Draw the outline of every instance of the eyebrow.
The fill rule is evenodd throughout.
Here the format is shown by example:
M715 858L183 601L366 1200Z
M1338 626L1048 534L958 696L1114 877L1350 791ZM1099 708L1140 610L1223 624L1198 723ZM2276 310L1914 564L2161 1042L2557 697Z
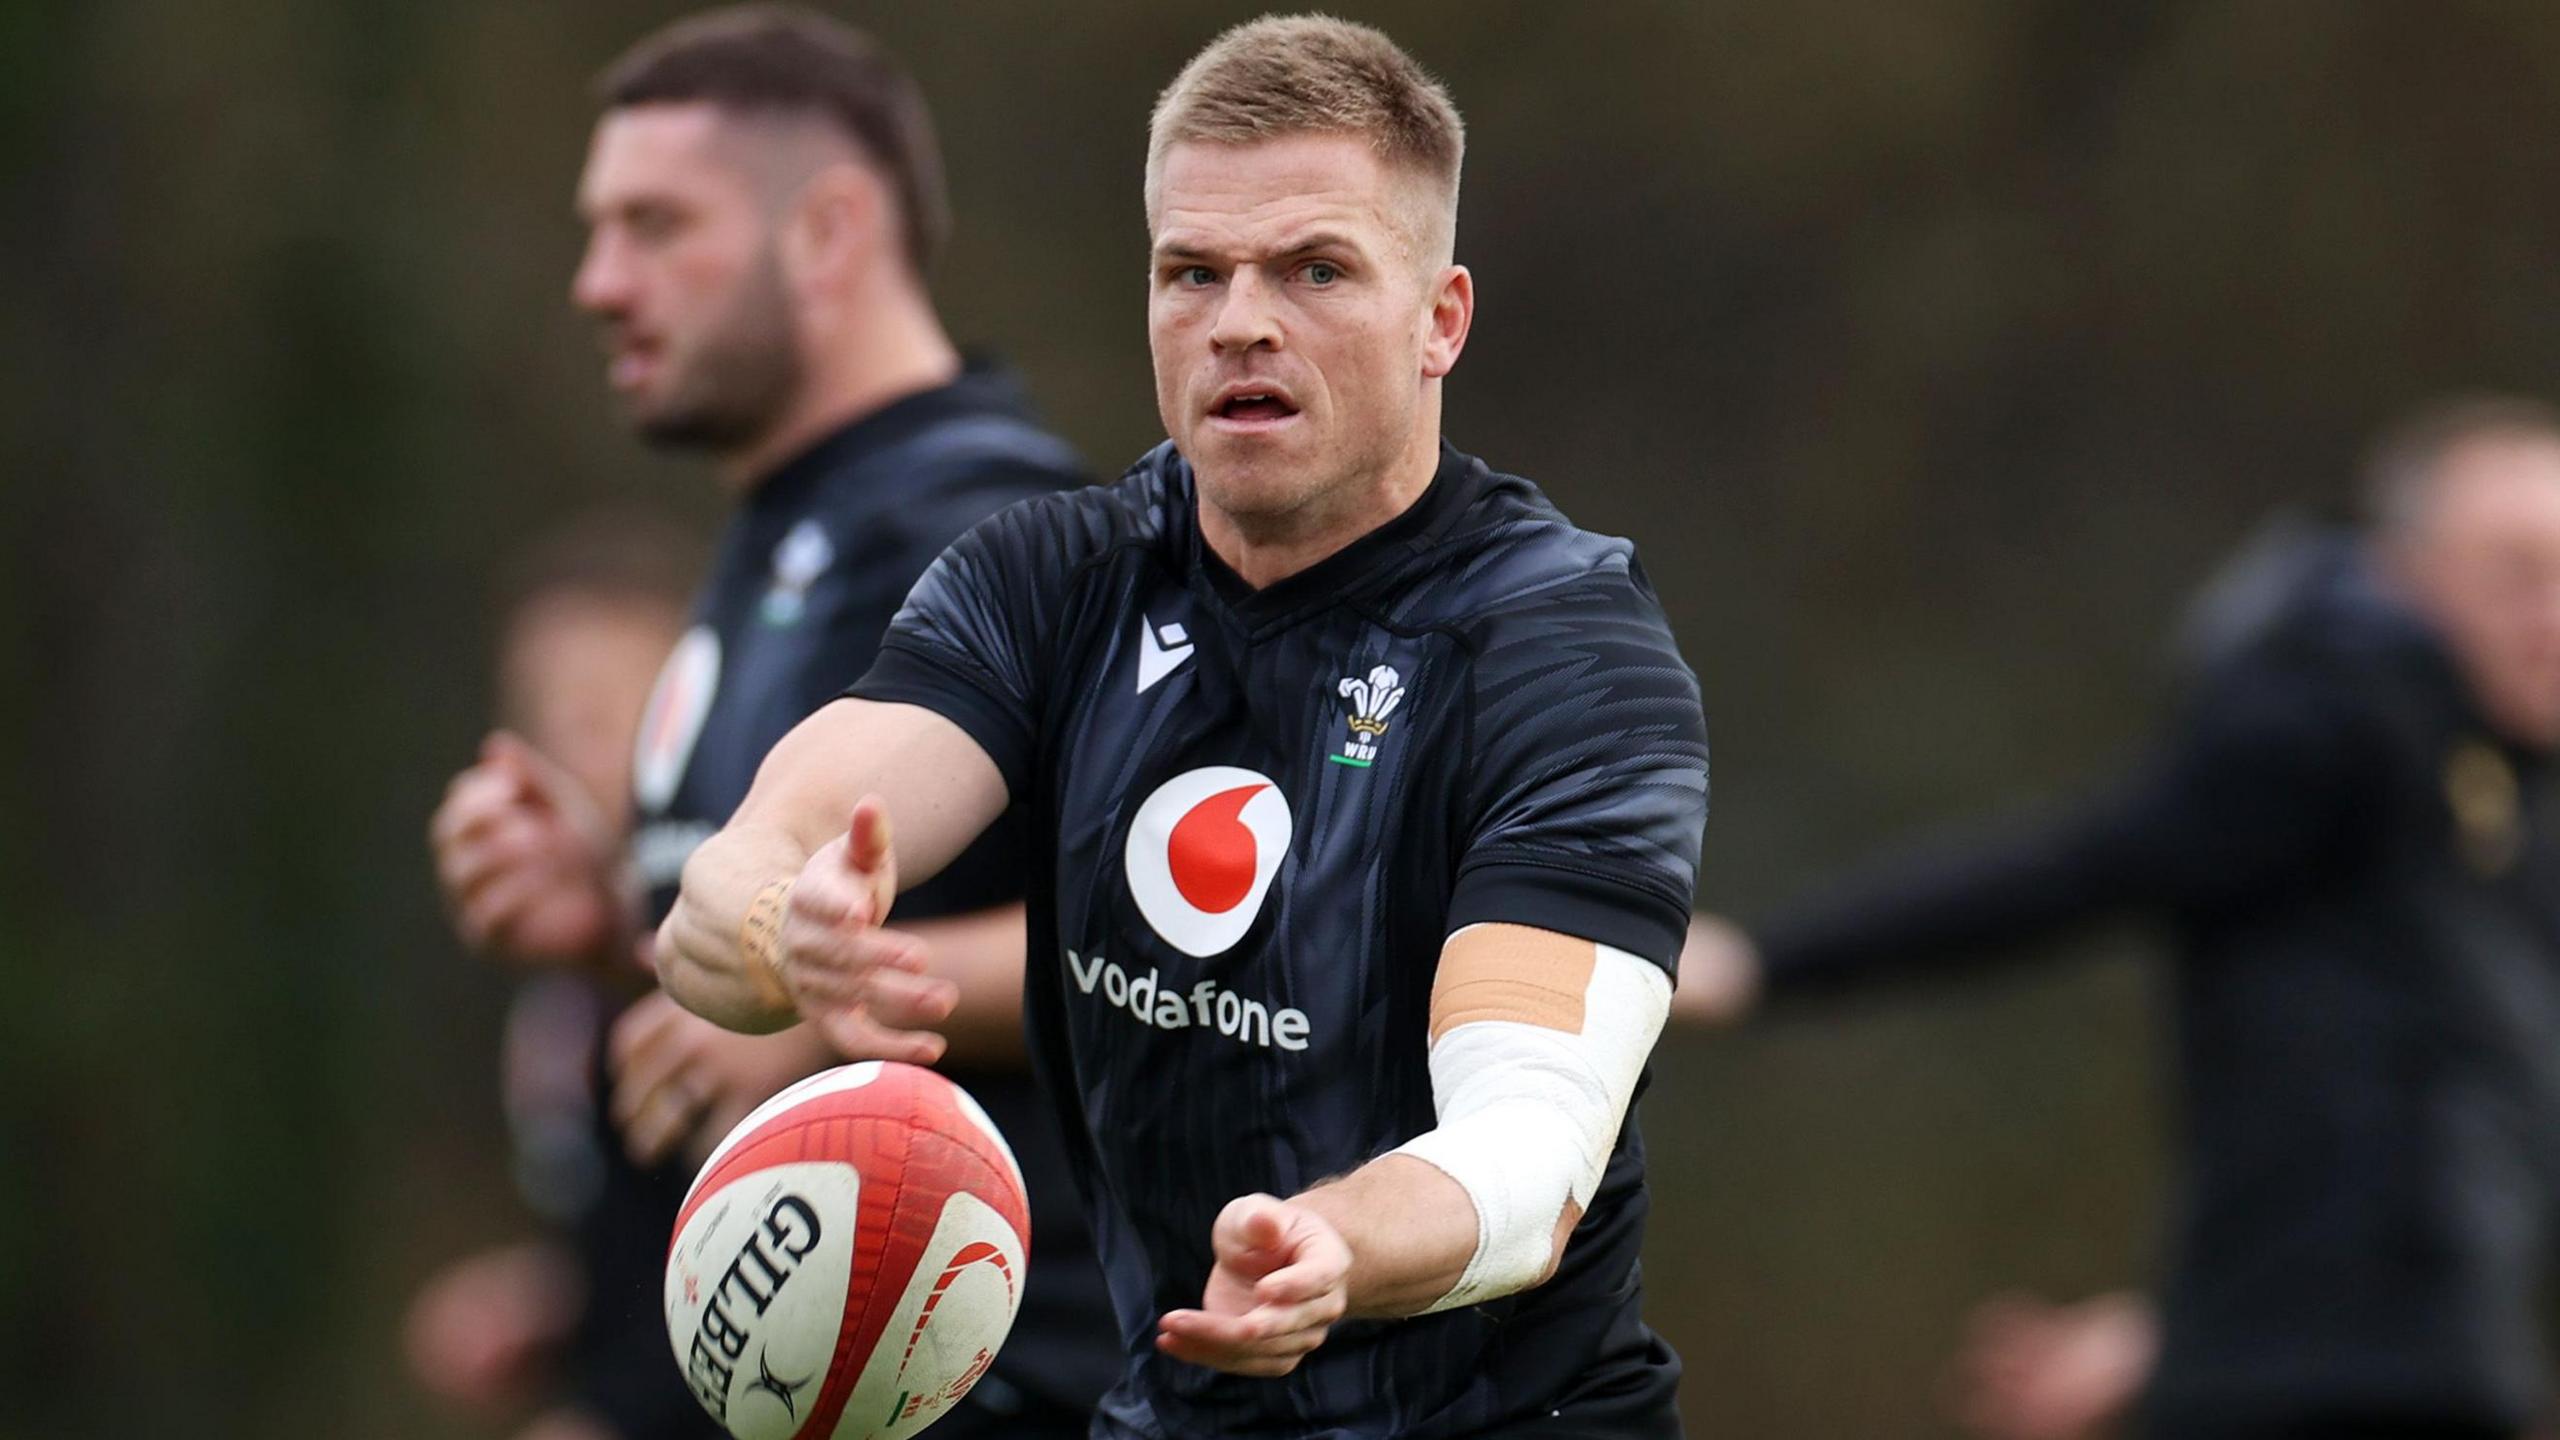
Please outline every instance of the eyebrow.
M1364 253L1363 248L1355 238L1345 233L1326 230L1310 232L1281 253L1281 258L1292 258L1321 250L1331 250Z
M645 191L641 193L602 197L594 197L581 193L573 198L572 211L582 223L595 224L606 218L626 216L635 211L655 210L672 212L684 209L686 204L680 197L659 191Z
M1320 251L1341 251L1363 256L1367 253L1357 240L1344 231L1318 230L1297 238L1284 248L1262 258L1285 261ZM1158 261L1192 261L1219 258L1218 253L1176 236L1169 242L1160 242L1151 252Z

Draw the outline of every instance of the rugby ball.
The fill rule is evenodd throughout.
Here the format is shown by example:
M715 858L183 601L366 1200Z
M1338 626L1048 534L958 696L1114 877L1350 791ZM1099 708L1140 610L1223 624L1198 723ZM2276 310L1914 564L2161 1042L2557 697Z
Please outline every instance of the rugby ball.
M986 1372L1018 1311L1030 1250L1024 1184L1012 1151L985 1112L958 1086L930 1070L893 1062L865 1062L825 1071L780 1092L741 1121L709 1156L679 1211L665 1274L665 1314L675 1358L696 1399L737 1440L904 1440L942 1416Z

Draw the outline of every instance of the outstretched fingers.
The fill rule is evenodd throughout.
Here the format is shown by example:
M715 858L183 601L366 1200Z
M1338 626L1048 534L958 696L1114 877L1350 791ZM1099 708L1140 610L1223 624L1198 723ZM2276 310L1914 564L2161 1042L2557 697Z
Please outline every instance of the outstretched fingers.
M936 1064L947 1047L942 1037L930 1031L903 1029L883 1024L858 1006L823 1013L813 1021L830 1046L848 1060L892 1060L921 1065Z

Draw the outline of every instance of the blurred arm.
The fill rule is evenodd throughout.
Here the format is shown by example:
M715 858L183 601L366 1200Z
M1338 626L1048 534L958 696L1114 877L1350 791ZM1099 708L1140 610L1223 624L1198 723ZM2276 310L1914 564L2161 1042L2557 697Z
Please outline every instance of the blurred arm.
M816 1020L860 1006L860 979L879 967L922 971L922 945L878 930L898 889L931 877L1004 810L1007 790L992 760L958 725L918 706L843 699L821 709L778 742L732 820L687 861L678 900L661 929L656 956L663 985L682 1005L730 1028L762 1032L781 1028L803 1013ZM780 933L777 950L751 961L746 949L750 915L762 903L763 934ZM876 824L847 833L848 820L868 797L876 797ZM777 969L797 979L788 991L777 987Z
M1020 1065L1027 1057L1022 1021L1022 1002L1027 926L1025 906L1017 903L954 916L911 922L901 927L924 943L929 953L927 973L954 986L955 1004L939 1028L957 1058L973 1064Z
M1928 842L1800 901L1756 932L1761 986L1773 996L1823 991L1901 973L1957 968L1985 961L2084 922L2138 909L2179 913L2226 905L2296 881L2359 840L2359 823L2373 811L2361 802L2380 766L2350 704L2283 677L2249 676L2204 698L2163 756L2112 792L2045 822L1984 838L1950 837Z

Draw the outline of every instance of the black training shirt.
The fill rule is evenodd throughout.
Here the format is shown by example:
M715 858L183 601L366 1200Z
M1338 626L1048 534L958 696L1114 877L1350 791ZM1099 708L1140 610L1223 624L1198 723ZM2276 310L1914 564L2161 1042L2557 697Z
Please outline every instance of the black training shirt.
M1678 1363L1639 1326L1642 1152L1631 1122L1551 1283L1480 1307L1404 1321L1345 1323L1288 1378L1247 1380L1168 1359L1152 1347L1159 1313L1201 1303L1214 1216L1239 1194L1290 1194L1358 1166L1436 1124L1427 1057L1428 1003L1443 939L1472 922L1511 922L1582 936L1672 967L1685 931L1705 813L1708 759L1698 693L1628 542L1579 531L1530 484L1447 449L1434 481L1407 512L1310 569L1259 591L1247 587L1200 540L1191 470L1165 445L1113 486L1025 502L970 532L920 582L856 696L926 706L958 723L996 760L1032 836L1030 993L1034 1048L1066 1119L1127 1348L1126 1376L1104 1402L1096 1436L1449 1437L1517 1422L1586 1390L1670 1385Z
M761 481L730 520L688 630L665 666L645 716L634 762L635 854L655 921L673 905L684 859L732 814L772 745L872 664L884 628L918 575L963 531L1013 502L1083 485L1081 466L1070 448L1038 426L1017 383L1002 371L974 367L952 383L903 398L830 434ZM1020 1316L980 1403L999 1403L1007 1386L1071 1408L1089 1405L1115 1370L1107 1304L1053 1118L1026 1072L945 1065L942 1069L982 1102L1016 1149L1029 1190L1035 1264ZM612 1191L589 1230L596 1290L587 1349L602 1374L636 1370L599 1388L641 1393L684 1416L688 1429L707 1426L668 1354L659 1310L665 1245L691 1170L674 1164L647 1175L633 1174L614 1143ZM1019 830L1008 820L930 884L900 899L899 916L910 919L965 913L1021 898ZM616 1393L594 1401L627 1429L644 1434L686 1433L660 1428Z

